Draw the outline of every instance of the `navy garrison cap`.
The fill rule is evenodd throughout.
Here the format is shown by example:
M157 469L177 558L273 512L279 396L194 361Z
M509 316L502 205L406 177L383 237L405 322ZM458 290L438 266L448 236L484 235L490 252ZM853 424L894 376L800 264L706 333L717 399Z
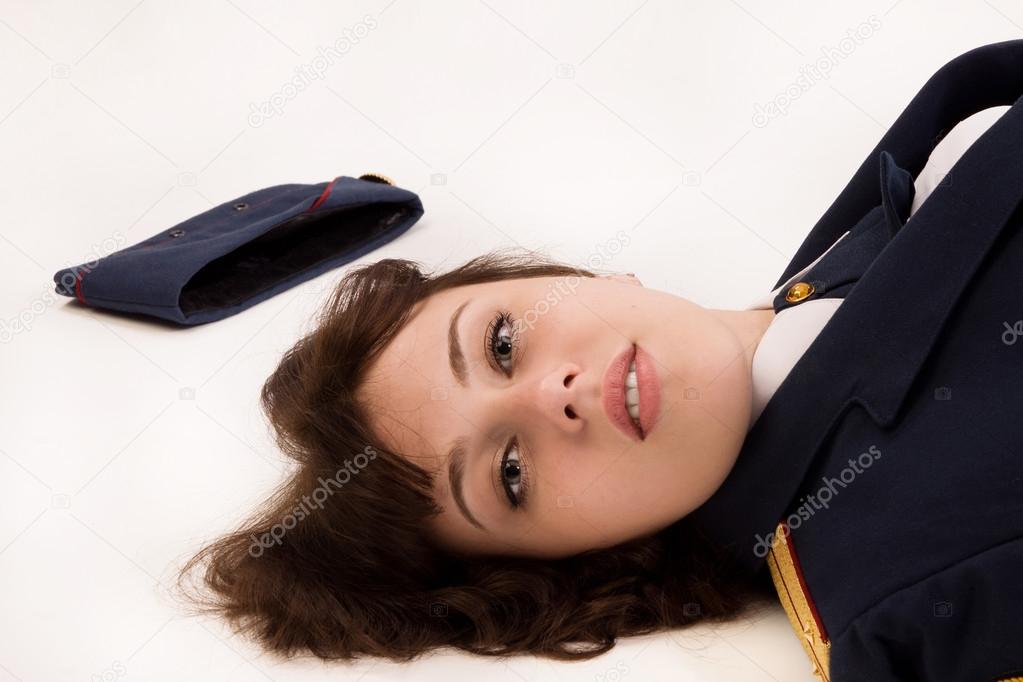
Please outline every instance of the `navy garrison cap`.
M142 241L94 261L55 272L56 292L94 307L161 318L184 325L198 325L229 317L296 285L353 260L389 242L410 228L425 212L418 196L376 173L355 177L342 176L317 184L284 184L261 189L221 204Z

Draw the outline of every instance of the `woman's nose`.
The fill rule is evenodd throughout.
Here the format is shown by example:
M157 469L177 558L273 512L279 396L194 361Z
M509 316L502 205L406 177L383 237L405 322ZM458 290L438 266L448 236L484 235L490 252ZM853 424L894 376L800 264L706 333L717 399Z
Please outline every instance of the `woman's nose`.
M583 426L583 416L589 416L581 402L585 400L580 367L572 363L564 363L521 386L520 397L523 407L531 417L556 428L571 433L577 433Z

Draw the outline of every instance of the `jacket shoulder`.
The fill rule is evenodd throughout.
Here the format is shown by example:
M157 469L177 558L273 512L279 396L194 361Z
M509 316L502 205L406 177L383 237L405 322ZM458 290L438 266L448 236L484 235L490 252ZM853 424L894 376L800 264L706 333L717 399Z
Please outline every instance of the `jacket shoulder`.
M767 563L778 595L792 626L809 657L815 675L825 682L938 679L950 682L1023 682L1023 579L1023 538L1017 537L967 557L888 594L854 618L841 632L829 633L820 618L803 576L799 558L782 525L778 525Z

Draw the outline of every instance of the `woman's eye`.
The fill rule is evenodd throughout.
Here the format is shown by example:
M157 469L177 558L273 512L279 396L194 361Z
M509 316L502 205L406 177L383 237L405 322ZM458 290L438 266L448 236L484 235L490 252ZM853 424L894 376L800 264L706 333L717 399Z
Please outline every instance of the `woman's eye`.
M497 314L490 324L486 336L487 350L502 372L510 377L512 360L517 360L513 342L518 337L515 322L510 313L501 311ZM528 493L528 485L521 460L517 439L513 437L509 442L499 463L497 473L501 486L505 491L512 508L516 509L523 505Z
M502 459L500 475L502 484L510 501L513 508L520 506L522 502L521 498L523 485L522 480L522 473L517 444L513 444L508 449Z
M491 355L505 373L510 373L511 368L504 363L510 363L513 358L513 321L507 313L499 313L492 323L489 338L489 347Z

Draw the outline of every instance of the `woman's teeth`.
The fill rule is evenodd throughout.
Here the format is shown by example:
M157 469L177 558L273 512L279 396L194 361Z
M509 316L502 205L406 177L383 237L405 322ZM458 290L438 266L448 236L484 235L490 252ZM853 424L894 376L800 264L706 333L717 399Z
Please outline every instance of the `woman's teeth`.
M635 423L639 426L639 392L636 374L635 361L630 364L626 377L625 386L625 402L628 413Z

